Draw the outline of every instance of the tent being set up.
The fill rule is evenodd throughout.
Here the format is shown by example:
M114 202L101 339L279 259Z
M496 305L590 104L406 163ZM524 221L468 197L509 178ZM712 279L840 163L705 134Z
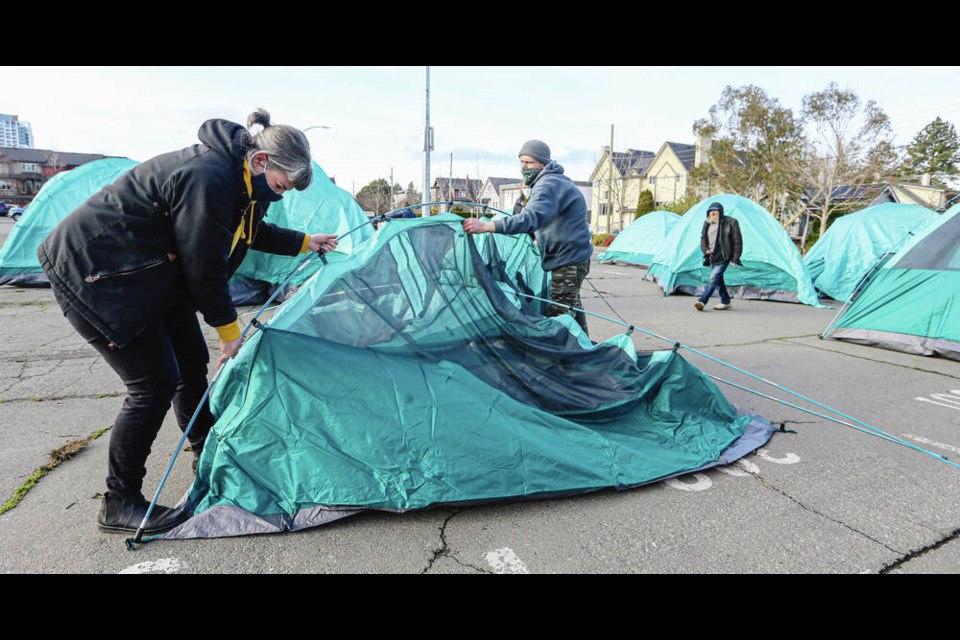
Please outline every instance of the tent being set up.
M894 253L911 236L922 232L924 225L935 221L938 217L932 210L917 205L902 203L885 203L869 207L858 212L837 217L803 258L803 262L811 276L816 289L835 300L848 302L858 285L884 256Z
M36 253L38 247L56 225L87 199L138 163L124 158L107 158L86 163L74 169L57 174L45 184L0 249L0 284L19 286L49 286L49 281L40 266ZM281 226L309 233L341 233L361 225L357 232L343 239L332 259L351 252L356 245L373 234L372 226L363 224L367 219L359 205L348 192L336 186L317 163L313 162L313 179L309 187L303 191L291 190L281 200L270 205L266 221ZM262 303L269 294L270 287L277 285L293 272L301 258L250 251L230 283L232 299L236 305ZM318 266L310 264L290 285L300 285Z
M645 267L651 264L654 257L664 248L666 239L674 227L681 219L681 215L668 211L653 211L636 219L620 232L606 250L597 257L598 262L608 262L640 265Z
M907 242L876 272L850 304L825 332L823 336L920 355L939 356L960 361L960 205L956 205L941 215L935 215L933 220Z
M707 209L712 202L722 203L726 217L737 218L743 239L742 266L729 267L724 274L725 283L732 296L740 298L796 302L818 306L818 298L809 274L804 267L800 253L787 233L776 219L761 206L746 198L730 194L722 194L705 199L686 212L665 240L663 248L655 257L643 279L654 280L666 295L681 292L693 295L702 294L711 268L703 266L703 254L700 246L702 229Z
M303 529L370 509L395 511L580 494L607 488L623 489L732 462L768 442L774 428L760 416L738 412L706 375L673 350L638 353L629 334L621 334L594 346L569 314L550 319L540 314L544 278L530 237L464 233L459 215L443 214L427 218L389 221L351 255L322 266L247 342L224 368L211 394L211 407L217 420L200 458L196 478L183 506L193 517L159 539L214 537Z

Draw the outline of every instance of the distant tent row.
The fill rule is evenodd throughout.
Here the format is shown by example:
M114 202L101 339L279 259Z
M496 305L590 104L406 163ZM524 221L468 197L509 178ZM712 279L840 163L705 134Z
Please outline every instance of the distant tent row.
M921 355L937 355L960 361L960 205L955 205L945 213L929 220L883 265L854 298L852 303L839 318L824 332L824 336Z
M58 223L92 195L137 164L133 159L107 158L83 164L73 170L59 173L46 182L0 249L0 284L19 286L50 286L36 256L36 249ZM314 177L307 190L287 192L282 200L270 205L267 222L305 232L342 234L365 223L367 219L359 205L350 194L333 183L318 164L313 162ZM231 293L236 305L262 303L269 295L268 290L282 282L302 262L302 257L280 256L251 250L231 281ZM371 225L365 225L342 240L338 246L337 254L350 254L356 246L375 232ZM299 286L319 268L319 260L303 270L290 284Z
M701 264L700 235L707 208L711 202L722 202L726 215L737 218L744 239L743 266L728 269L724 278L733 295L744 298L800 302L817 306L820 294L851 305L845 306L823 336L923 355L938 355L960 361L960 204L941 215L915 204L883 203L837 218L803 259L782 226L764 208L741 196L725 194L706 198L677 219L664 212L655 212L639 218L620 233L597 261L648 266L644 279L654 280L667 295L679 292L696 295L702 292L709 270Z
M884 203L836 218L806 254L803 261L813 279L814 286L822 293L837 301L849 301L857 286L884 256L897 251L911 235L923 232L923 226L932 222L938 217L933 211L917 205L901 203Z

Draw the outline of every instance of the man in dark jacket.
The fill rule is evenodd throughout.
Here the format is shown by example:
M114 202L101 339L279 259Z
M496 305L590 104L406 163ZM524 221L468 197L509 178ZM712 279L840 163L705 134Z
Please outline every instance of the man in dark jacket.
M239 124L223 120L207 120L199 130L200 143L140 163L86 201L59 224L38 248L37 255L67 320L96 349L127 386L127 396L111 429L106 490L97 521L103 531L136 533L148 507L141 491L151 445L172 402L180 428L185 431L207 388L209 350L197 319L197 310L220 335L220 365L240 349L240 328L227 283L249 249L288 255L336 248L336 235L302 233L263 222L270 202L279 200L287 189L306 189L312 178L309 144L302 132L286 125L271 125L268 112L259 110L248 117L248 128L258 124L264 128L255 135ZM156 505L143 531L148 535L168 530L187 519L181 511ZM196 462L214 420L205 402L188 434Z
M522 208L516 207L514 216L493 221L470 218L464 221L463 228L469 233L492 233L517 234L535 231L541 254L541 263L544 271L551 273L550 299L560 304L547 306L546 316L556 316L571 312L571 307L581 310L580 288L589 270L593 253L592 236L586 216L587 207L582 192L564 172L564 168L550 157L550 148L538 139L525 142L518 154L525 192L522 198ZM586 314L577 310L573 317L587 334Z
M714 310L727 310L731 308L731 299L724 281L724 273L730 264L739 266L742 252L742 238L738 221L734 218L725 216L723 204L714 202L709 205L701 235L701 249L704 255L704 266L710 266L711 270L706 287L695 303L695 308L699 311L703 311L705 305L715 290L719 291L720 303L713 306Z

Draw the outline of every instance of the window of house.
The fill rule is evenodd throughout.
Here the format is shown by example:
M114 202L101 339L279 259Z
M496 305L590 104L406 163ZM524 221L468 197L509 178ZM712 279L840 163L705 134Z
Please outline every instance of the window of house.
M607 204L605 203L601 203L599 209L599 216L606 216L607 214Z
M0 180L0 191L13 191L13 186L11 181Z
M39 166L35 163L20 163L20 168L21 172L26 173L31 172L35 173L39 172Z
M657 177L655 176L650 176L648 179L648 183L652 185L655 185L657 180Z

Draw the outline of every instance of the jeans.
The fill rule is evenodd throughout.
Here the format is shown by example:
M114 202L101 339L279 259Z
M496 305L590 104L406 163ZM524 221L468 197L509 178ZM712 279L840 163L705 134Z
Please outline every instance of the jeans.
M57 297L66 318L84 339L97 350L126 386L127 394L111 429L108 458L107 489L125 496L140 495L151 446L172 403L180 430L185 430L208 386L207 378L209 350L201 330L192 301L183 296L157 320L122 349L110 348L110 342L76 311ZM214 421L206 401L187 437L193 449L200 450Z
M730 262L719 263L712 265L709 279L704 291L698 299L701 303L706 304L709 299L716 289L719 291L720 300L722 304L730 304L731 300L728 290L726 288L723 275Z

